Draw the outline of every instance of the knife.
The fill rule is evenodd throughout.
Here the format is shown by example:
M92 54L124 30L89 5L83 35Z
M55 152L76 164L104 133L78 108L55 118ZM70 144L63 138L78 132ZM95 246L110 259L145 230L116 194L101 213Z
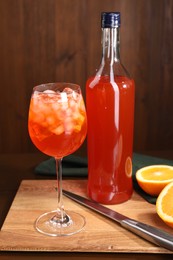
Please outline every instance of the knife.
M88 199L81 196L65 190L63 190L63 194L67 197L84 206L113 220L117 222L123 227L143 238L157 245L165 248L169 250L173 251L173 235L170 234L162 230L130 218L104 206L94 201Z

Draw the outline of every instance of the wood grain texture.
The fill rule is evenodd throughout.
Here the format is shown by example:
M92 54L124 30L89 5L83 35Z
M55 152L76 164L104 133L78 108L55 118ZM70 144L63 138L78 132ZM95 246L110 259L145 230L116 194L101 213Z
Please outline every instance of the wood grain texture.
M119 0L115 1L109 0L36 0L0 0L0 71L1 91L0 114L0 152L33 152L35 149L29 138L27 128L27 120L29 101L33 86L41 83L55 81L70 81L81 85L85 97L85 83L89 75L93 74L100 61L101 47L100 12L105 11L120 11L122 16L121 37L121 60L136 82L136 98L134 144L135 151L172 149L173 143L173 120L172 113L173 91L173 25L173 0ZM86 144L81 149L81 153L86 154Z
M73 210L85 216L86 220L86 225L81 232L72 236L60 238L45 236L37 232L34 228L34 222L39 215L47 211L55 209L57 204L56 192L55 189L56 181L50 180L24 180L21 184L8 214L0 232L0 251L25 251L70 252L111 252L156 253L158 254L171 253L170 251L154 245L126 230L114 222L64 197L64 202L66 210ZM161 228L173 234L172 229L166 226L156 214L155 205L149 204L135 193L134 193L132 198L123 204L108 206L127 216L157 227ZM86 196L86 180L66 180L62 182L64 188L85 196Z

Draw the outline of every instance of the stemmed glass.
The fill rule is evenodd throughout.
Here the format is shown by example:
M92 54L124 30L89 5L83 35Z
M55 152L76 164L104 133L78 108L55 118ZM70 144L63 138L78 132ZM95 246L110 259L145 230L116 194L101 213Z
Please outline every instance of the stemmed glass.
M35 226L38 231L43 234L53 236L65 236L74 234L82 230L85 224L85 218L81 215L73 211L65 211L62 198L62 158L72 153L78 149L85 140L87 129L87 125L86 112L80 86L70 83L48 83L34 87L30 102L28 122L29 135L32 141L37 148L44 153L55 158L56 163L57 185L57 190L58 206L56 210L42 214L35 222Z

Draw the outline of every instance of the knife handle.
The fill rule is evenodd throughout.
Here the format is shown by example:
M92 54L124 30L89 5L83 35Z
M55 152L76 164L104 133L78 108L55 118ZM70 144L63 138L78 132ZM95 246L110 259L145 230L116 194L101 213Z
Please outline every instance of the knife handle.
M173 236L170 234L152 226L136 221L132 219L126 219L121 221L121 225L130 231L147 240L155 244L165 248L169 250L173 251Z

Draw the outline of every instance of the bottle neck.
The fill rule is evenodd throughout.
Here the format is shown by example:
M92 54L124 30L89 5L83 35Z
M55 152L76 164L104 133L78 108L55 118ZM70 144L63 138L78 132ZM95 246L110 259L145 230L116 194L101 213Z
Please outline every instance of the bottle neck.
M103 28L102 31L102 56L100 66L96 73L96 76L100 77L101 76L106 76L110 77L110 81L114 82L115 76L121 76L130 77L130 76L123 65L122 64L120 60L120 28Z
M119 28L106 28L102 29L102 62L104 59L104 62L109 62L110 66L112 63L112 66L114 62L116 62L120 61L120 33Z

